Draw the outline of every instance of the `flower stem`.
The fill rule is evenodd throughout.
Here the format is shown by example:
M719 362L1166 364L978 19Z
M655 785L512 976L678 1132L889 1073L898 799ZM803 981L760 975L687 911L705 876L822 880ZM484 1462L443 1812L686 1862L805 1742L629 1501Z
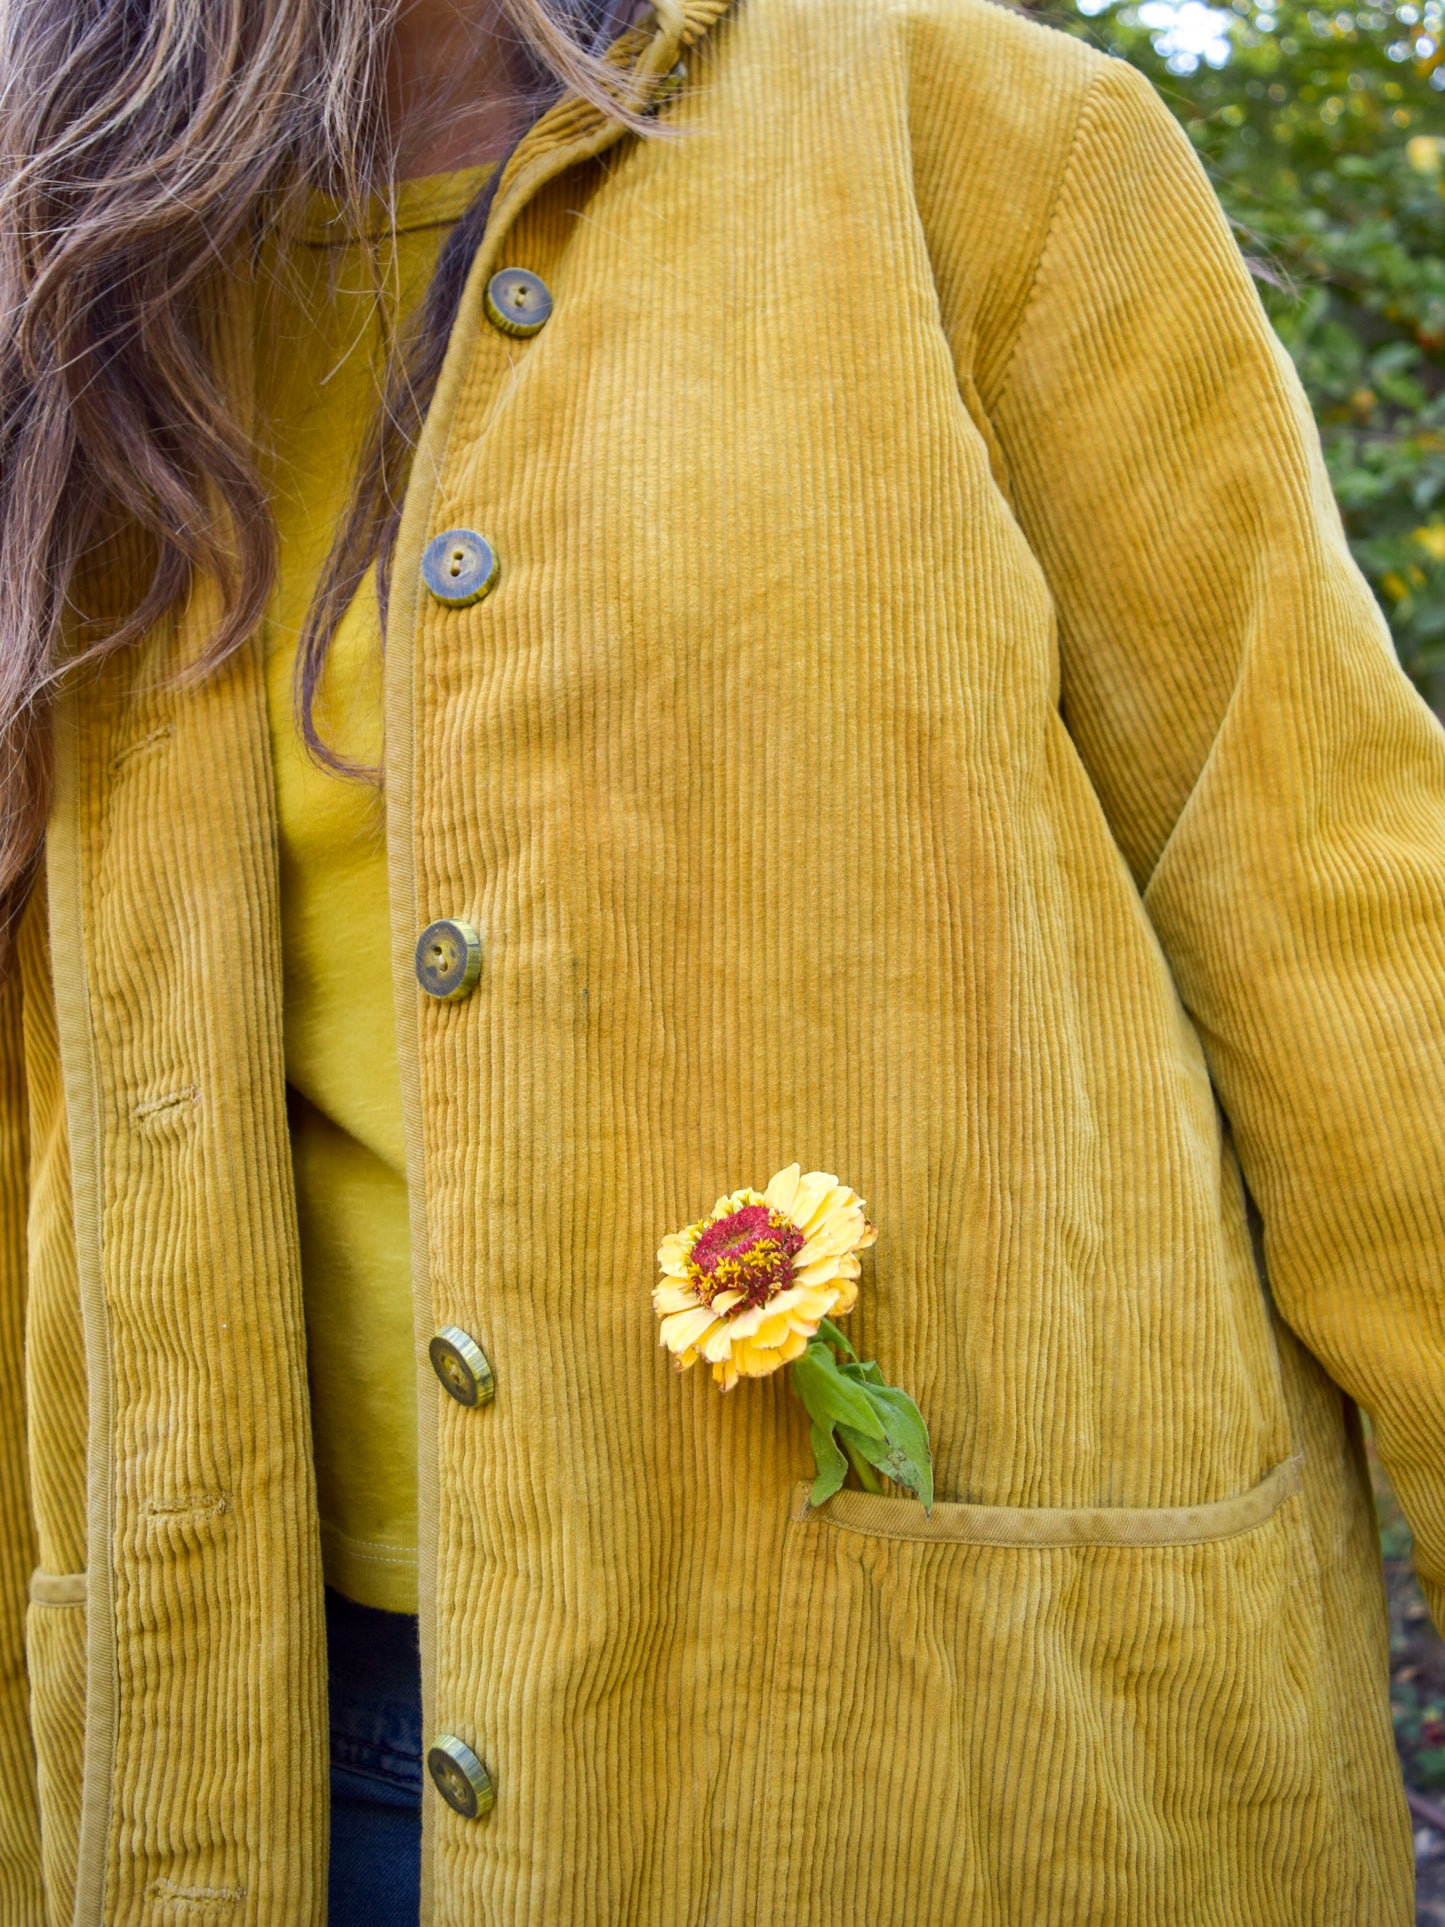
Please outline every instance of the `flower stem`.
M881 1494L883 1490L882 1484L875 1470L853 1447L845 1436L841 1442L865 1492Z

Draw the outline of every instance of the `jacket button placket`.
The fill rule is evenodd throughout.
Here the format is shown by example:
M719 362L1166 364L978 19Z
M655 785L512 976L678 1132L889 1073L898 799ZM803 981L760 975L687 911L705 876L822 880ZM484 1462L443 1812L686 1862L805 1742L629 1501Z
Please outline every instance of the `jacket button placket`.
M501 575L500 559L493 544L477 530L460 527L442 531L427 544L421 563L422 582L429 595L444 608L458 611L474 607L493 592ZM421 931L415 947L414 969L419 988L437 1004L456 1003L470 997L479 980L482 962L482 938L472 922L456 915L436 918ZM479 1819L490 1811L496 1798L491 1774L474 1748L455 1733L441 1733L427 1750L426 1763L431 1782L445 1804L463 1820ZM428 1346L429 1359L440 1386L460 1408L472 1410L491 1404L497 1388L489 1358L470 1333L449 1323L435 1333ZM520 337L537 333L551 314L551 297L539 278L518 269L494 276L484 304L489 317L500 331Z

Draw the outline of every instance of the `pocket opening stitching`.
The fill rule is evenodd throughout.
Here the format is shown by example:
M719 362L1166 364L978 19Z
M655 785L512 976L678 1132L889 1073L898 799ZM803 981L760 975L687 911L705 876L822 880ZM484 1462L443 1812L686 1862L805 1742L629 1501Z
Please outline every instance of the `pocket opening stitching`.
M790 1516L794 1523L825 1526L864 1537L928 1543L1046 1549L1129 1548L1211 1543L1239 1536L1265 1524L1282 1505L1302 1489L1301 1454L1280 1462L1256 1486L1231 1498L1193 1507L1165 1508L1027 1508L938 1502L928 1516L918 1501L843 1490L819 1509L809 1507L807 1482L796 1486Z

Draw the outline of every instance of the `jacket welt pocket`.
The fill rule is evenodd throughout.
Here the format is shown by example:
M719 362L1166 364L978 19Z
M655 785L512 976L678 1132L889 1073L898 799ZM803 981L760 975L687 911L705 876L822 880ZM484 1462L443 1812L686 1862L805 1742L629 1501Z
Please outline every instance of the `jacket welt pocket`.
M808 1504L809 1485L795 1487L790 1515L794 1523L879 1539L1001 1547L1134 1547L1202 1544L1237 1537L1266 1523L1285 1501L1301 1490L1301 1459L1297 1456L1281 1461L1257 1485L1229 1499L1196 1506L1175 1508L1087 1507L1046 1508L993 1506L938 1502L928 1514L917 1501L845 1490L816 1510Z
M1338 1711L1299 1460L1285 1459L1249 1489L1209 1504L1170 1508L935 1505L844 1490L813 1512L800 1486L784 1534L756 1784L763 1790L757 1849L772 1889L768 1919L867 1920L875 1927L957 1927L957 1923L1194 1922L1216 1869L1273 1867L1281 1812L1317 1812L1322 1895L1348 1886L1351 1842L1353 1790L1338 1768ZM1219 1902L1218 1919L1251 1920L1249 1874ZM992 1850L1029 1828L1026 1861ZM826 1789L799 1824L800 1800L814 1788ZM1124 1843L1113 1866L1101 1857L1103 1843Z
M37 1569L31 1575L29 1586L29 1597L31 1605L56 1606L84 1605L86 1601L87 1575L83 1573L53 1574Z

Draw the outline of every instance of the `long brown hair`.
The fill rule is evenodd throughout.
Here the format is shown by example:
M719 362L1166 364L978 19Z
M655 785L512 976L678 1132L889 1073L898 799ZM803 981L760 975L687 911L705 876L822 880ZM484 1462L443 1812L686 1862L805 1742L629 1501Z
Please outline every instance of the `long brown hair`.
M391 179L383 109L387 39L403 0L0 0L0 944L41 848L49 787L49 716L58 680L79 665L127 646L185 601L198 574L218 584L220 613L200 673L241 645L265 611L276 570L274 527L237 400L222 391L212 339L226 277L247 254L277 197L322 185L359 219L368 196ZM412 445L436 381L463 285L491 203L486 190L453 231L411 338L395 348L346 518L322 580L298 663L303 726L315 752L325 755L309 714L328 639L373 560L382 592ZM627 70L602 60L598 17L564 0L503 0L534 74L524 121L566 85L631 126L643 123ZM128 530L148 556L118 613L79 607L87 560L109 536Z

